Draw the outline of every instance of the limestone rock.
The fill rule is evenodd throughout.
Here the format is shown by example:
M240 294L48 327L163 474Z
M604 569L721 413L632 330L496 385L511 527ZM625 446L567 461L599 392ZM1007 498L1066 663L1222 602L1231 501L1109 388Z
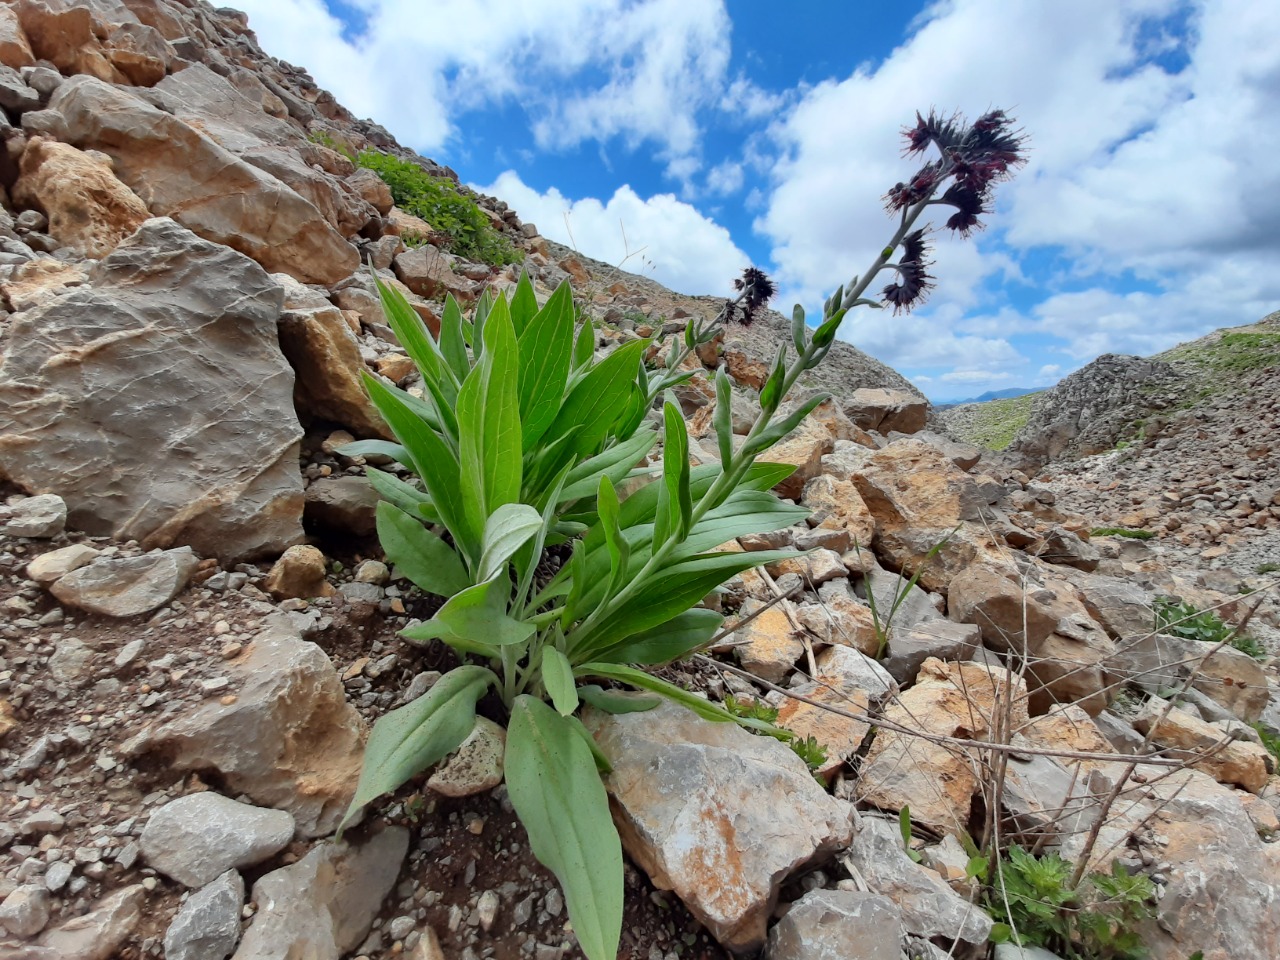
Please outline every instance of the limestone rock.
M489 791L503 780L506 737L506 729L484 717L477 717L475 727L454 752L441 763L428 779L427 786L436 792L449 797L461 797Z
M1193 675L1192 688L1210 699L1244 722L1251 723L1260 719L1269 699L1267 676L1261 664L1252 657L1229 646L1214 650L1216 644L1197 640L1151 633L1149 629L1141 635L1117 645L1117 652L1113 660L1113 670L1153 694L1181 687L1187 676Z
M939 875L930 869L911 861L905 851L897 824L873 817L863 817L859 819L853 843L842 859L854 875L863 878L871 892L890 898L901 910L903 926L907 932L926 938L958 939L973 944L984 944L993 928L991 918L980 908L956 894Z
M1150 735L1152 742L1165 748L1165 755L1190 760L1193 768L1205 772L1220 782L1237 785L1256 794L1265 786L1268 778L1268 753L1261 745L1246 741L1232 740L1221 747L1217 744L1228 735L1220 728L1207 723L1176 707L1161 719L1167 701L1153 695L1133 722L1139 732ZM1210 755L1196 759L1202 752Z
M0 8L0 63L15 69L34 64L35 59L26 35L12 6L6 5Z
M966 661L974 659L981 646L980 630L972 624L960 624L944 619L929 619L907 628L893 627L889 632L888 648L883 660L884 669L899 683L904 685L914 681L921 665L927 660L933 658L946 661Z
M875 520L852 482L824 474L813 478L804 485L800 502L812 512L807 522L818 529L844 530L848 535L851 547L870 548L875 535Z
M99 551L85 544L74 544L41 555L30 562L25 571L28 578L42 585L49 584L70 572L86 565L98 556Z
M1153 800L1161 800L1155 823L1158 832L1170 841L1157 854L1171 865L1163 897L1158 901L1156 923L1148 929L1145 939L1152 960L1183 960L1199 949L1207 960L1235 960L1239 958L1280 956L1280 844L1263 842L1242 807L1235 791L1215 784L1204 774L1188 771L1160 781L1152 786Z
M358 437L392 439L392 435L366 393L359 375L365 368L356 339L338 307L328 306L320 309L286 310L282 315L279 328L281 349L295 371L295 398L298 409L315 419L334 422L348 428Z
M43 885L27 885L19 886L6 896L0 906L0 926L11 934L23 939L30 939L42 931L48 923L50 911L49 894Z
M149 216L147 208L138 197L116 178L105 157L87 154L71 146L37 136L30 139L22 156L19 178L13 189L14 199L19 203L41 209L49 218L48 232L64 246L81 256L98 259L110 253L122 239L135 231Z
M170 550L153 552L134 557L103 557L68 573L52 584L51 592L62 602L99 615L114 617L132 617L155 610L172 600L186 585L199 562L188 546Z
M136 884L118 890L98 901L88 913L67 920L55 927L46 930L31 944L14 948L0 941L0 950L8 960L111 960L119 955L117 951L134 930L141 918L146 895L142 884Z
M673 889L723 946L736 952L753 951L764 944L767 920L782 882L800 867L825 858L850 841L851 809L818 788L802 761L785 746L770 738L755 737L733 724L708 722L666 701L651 711L615 716L591 712L585 720L614 769L606 779L625 850L660 889Z
M93 269L92 281L16 315L9 328L9 349L0 368L0 462L7 477L24 488L57 493L69 503L71 525L89 533L161 547L183 542L225 561L281 550L301 538L301 481L297 466L299 429L292 405L292 373L279 351L275 328L281 301L280 290L255 263L231 250L202 240L170 220L150 220ZM154 345L164 342L162 363Z
M885 810L898 811L909 805L912 819L942 834L966 831L977 781L967 751L888 729L879 731L863 763L856 786L857 800ZM1027 722L1025 687L1021 679L1000 668L974 663L947 663L928 659L922 666L914 686L900 694L884 709L885 718L907 729L928 734L988 740L1006 709L1010 715L1009 728L1015 730Z
M873 454L861 472L853 476L853 482L876 522L874 549L890 566L912 573L920 572L919 583L930 591L945 590L953 577L985 558L999 555L993 542L980 527L970 528L965 521L980 521L985 504L972 478L958 469L936 449L917 439L900 440ZM931 559L928 554L939 544L943 545Z
M791 433L768 451L768 462L794 465L797 469L790 476L778 484L774 489L780 496L796 500L800 499L806 483L821 473L822 457L834 450L834 439L822 424L805 420Z
M266 874L254 884L252 898L259 908L232 960L337 960L360 944L370 929L384 899L394 886L408 848L409 832L401 827L387 827L362 842L321 842L297 863Z
M316 547L309 545L295 545L287 549L272 567L267 576L265 587L270 594L277 599L301 598L308 599L333 595L334 589L325 578L327 566L323 553Z
M733 639L742 667L771 682L779 682L785 678L804 651L803 643L790 623L780 604L775 604L735 632ZM752 598L745 601L740 610L740 616L744 618L756 613L766 604Z
M1064 581L1046 578L1042 584L1021 580L1012 569L975 564L953 579L948 597L951 617L961 622L978 624L987 647L1028 659L1028 675L1035 680L1031 705L1033 712L1044 712L1054 702L1076 702L1092 715L1106 708L1111 698L1111 664L1117 648Z
M819 587L818 595L819 603L799 603L796 608L796 619L821 642L849 646L868 656L875 657L880 655L881 637L870 608L855 597L844 580L833 580Z
M32 51L37 58L50 61L61 71L68 74L81 73L114 83L127 82L127 77L112 64L101 38L109 32L109 25L98 15L103 11L98 4L77 4L47 0L24 0L13 6ZM137 20L131 15L126 15L127 20Z
M327 528L360 537L372 536L376 531L376 507L380 498L366 478L357 476L344 476L317 480L307 488L305 500L305 515L308 523L313 522Z
M842 710L865 715L888 698L898 693L898 685L875 660L848 646L833 646L816 656L817 675L811 680L791 688L791 692ZM865 722L836 714L777 692L768 694L767 701L778 709L778 724L803 738L812 737L827 748L827 766L819 770L820 775L831 772L859 750L870 728Z
M844 406L845 412L851 420L863 429L876 431L884 435L894 431L905 434L913 434L925 428L928 402L918 396L902 390L869 388L855 390Z
M65 288L82 284L88 279L85 269L75 264L69 264L50 258L38 258L19 265L9 279L0 281L0 289L14 312L19 313L49 301Z
M447 294L451 294L462 303L476 300L479 285L455 274L440 248L427 244L406 251L396 257L393 264L397 277L414 293L431 300L443 299Z
M366 168L360 168L346 177L347 184L376 209L379 214L385 217L392 212L394 202L390 189L380 176L373 171Z
M297 637L285 621L270 621L241 656L229 664L237 699L232 703L206 702L146 732L128 744L128 753L159 753L174 770L216 770L230 790L242 792L258 803L291 812L303 836L321 836L334 831L349 804L361 769L364 724L356 710L346 701L340 680L330 660L318 646Z
M167 929L164 939L165 960L223 960L233 952L241 934L241 912L245 898L244 880L237 871L230 870L192 894L180 908Z
M770 960L900 960L902 931L901 912L891 900L880 895L850 891L817 889L809 892L791 906L787 913L770 932L767 953Z
M1084 541L1077 535L1059 526L1053 526L1029 552L1047 562L1072 567L1087 572L1096 570L1100 562L1100 555L1096 547Z
M151 866L188 887L202 887L228 871L254 866L281 850L293 837L294 819L287 811L257 808L210 791L177 798L156 809L147 821L140 838L142 855Z
M98 149L112 157L116 174L157 216L170 216L205 239L225 244L250 256L271 272L285 272L305 282L334 283L350 275L359 265L357 251L326 220L316 207L274 176L238 158L202 131L122 90L88 76L74 76L59 86L48 105L65 119L70 143L82 149ZM260 216L262 210L271 210L271 217Z
M13 506L0 506L0 535L41 539L50 539L64 532L68 513L67 505L61 496L45 494L23 499Z

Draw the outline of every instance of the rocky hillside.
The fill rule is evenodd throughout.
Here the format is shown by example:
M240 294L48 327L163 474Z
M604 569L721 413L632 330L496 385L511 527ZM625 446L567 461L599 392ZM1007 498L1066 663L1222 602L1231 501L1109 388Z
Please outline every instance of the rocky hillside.
M372 471L408 474L387 458L339 453L350 439L391 436L361 386L367 372L421 394L421 378L384 317L368 269L399 290L433 333L449 293L468 306L528 270L541 298L567 277L596 326L598 351L715 316L721 299L686 297L548 242L504 204L457 187L455 173L399 147L385 130L351 116L301 70L262 52L243 15L195 0L6 0L0 13L0 727L0 957L21 960L368 958L550 960L581 956L560 887L534 857L503 783L504 742L493 706L454 756L375 803L340 842L333 834L353 795L371 723L426 693L457 660L442 643L410 644L399 633L440 607L386 561L377 539ZM760 700L826 752L813 769L781 742L668 705L648 713L586 716L614 771L605 779L628 859L621 958L673 960L767 951L773 960L1007 958L996 921L1034 926L995 893L1012 860L975 879L964 843L988 838L1134 876L1134 908L1121 921L1155 960L1280 957L1280 776L1280 691L1271 633L1280 623L1267 576L1223 564L1280 523L1276 372L1243 347L1272 343L1274 317L1255 330L1226 332L1202 357L1170 356L1148 367L1218 387L1237 374L1250 392L1196 394L1133 429L1148 460L1033 478L999 458L927 430L927 403L891 370L842 345L810 384L836 394L768 455L797 469L775 491L809 509L808 521L725 549L798 548L804 555L745 572L711 599L735 629L704 657L662 667L662 676L713 700ZM783 321L770 313L699 350L678 393L697 462L715 461L712 372L731 376L734 430L745 433ZM1059 452L1096 446L1092 424L1135 396L1119 368L1074 390ZM1202 609L1196 631L1154 620L1162 596ZM484 246L470 249L448 227L458 217L483 226ZM1149 541L1093 535L1115 525L1146 526ZM1078 895L1113 906L1090 879ZM1218 642L1245 620L1250 641Z

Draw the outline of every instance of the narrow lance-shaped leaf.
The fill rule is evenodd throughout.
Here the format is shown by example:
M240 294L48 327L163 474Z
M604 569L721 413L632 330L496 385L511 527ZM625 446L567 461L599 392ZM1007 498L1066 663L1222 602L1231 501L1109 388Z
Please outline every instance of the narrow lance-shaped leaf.
M522 478L521 433L517 393L518 359L514 335L504 297L499 295L483 328L484 354L463 385L458 397L459 461L462 484L461 497L470 525L482 531L490 514L500 506L519 500Z
M719 453L722 465L727 468L732 461L733 455L732 408L732 385L724 369L720 368L716 375L716 406L713 419L717 437Z
M464 323L459 305L452 294L447 294L441 317L441 328L439 344L441 354L460 384L470 372L471 364L467 353Z
M568 283L564 281L519 334L519 393L523 448L527 451L540 439L554 420L563 400L569 372L574 330L572 294Z
M458 462L451 450L421 419L407 408L396 394L376 378L365 374L365 384L371 398L397 437L410 453L416 471L422 479L433 504L442 521L449 529L459 547L468 558L478 559L480 534L483 528L469 523L461 495L462 487Z
M573 928L587 960L617 960L623 909L623 875L621 846L592 752L573 725L574 719L563 717L537 699L523 694L516 698L509 725L505 766L509 797L528 834L531 849L538 860L555 874L563 890Z
M830 399L830 394L817 394L779 422L772 424L745 449L746 453L754 455L764 451L787 436L818 406Z
M435 382L451 400L456 397L457 382L452 373L446 366L437 346L421 319L399 290L385 283L373 272L374 281L388 322L400 343L422 374L425 382Z
M516 336L520 336L538 311L536 296L527 269L522 271L510 304L511 317Z
M664 446L663 459L664 481L669 489L670 500L676 512L672 519L677 519L676 534L678 540L687 536L692 514L692 501L690 489L690 472L687 431L678 406L669 400L664 403Z
M595 342L595 332L593 322L589 316L584 316L581 327L578 332L573 351L573 361L572 365L574 369L582 368L588 365L594 356Z
M366 468L366 477L379 496L408 513L428 523L441 523L439 514L429 496L406 482L390 474L375 468Z
M807 347L806 337L805 312L801 304L796 304L793 309L792 324L792 333L793 343L798 355L804 353Z
M406 466L412 467L412 462L403 445L383 440L370 439L348 443L336 448L335 452L342 456L352 458L358 457L379 456L389 457Z
M354 797L339 827L339 833L371 799L393 790L455 749L474 727L476 703L490 685L496 685L497 677L486 668L464 664L439 679L429 692L403 707L386 714L375 723L366 746L363 765Z

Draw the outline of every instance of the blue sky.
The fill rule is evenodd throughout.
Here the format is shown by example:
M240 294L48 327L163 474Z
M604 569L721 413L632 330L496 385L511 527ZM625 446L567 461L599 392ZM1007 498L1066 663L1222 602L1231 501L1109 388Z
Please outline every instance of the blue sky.
M863 310L846 323L842 336L901 371L936 401L971 396L993 388L1046 386L1104 352L1150 354L1218 327L1252 322L1280 305L1280 22L1272 5L1249 0L1190 3L1171 0L945 0L935 3L803 2L785 5L729 0L233 0L249 17L264 50L305 67L351 111L382 123L402 142L455 169L467 183L506 200L546 235L597 257L649 275L681 292L721 294L748 260L771 272L781 287L778 309L799 301L815 316L825 296L869 262L892 230L879 198L914 167L900 156L900 131L920 108L976 114L998 106L1014 114L1030 139L1030 163L1002 191L986 230L967 242L936 237L937 290L909 317Z

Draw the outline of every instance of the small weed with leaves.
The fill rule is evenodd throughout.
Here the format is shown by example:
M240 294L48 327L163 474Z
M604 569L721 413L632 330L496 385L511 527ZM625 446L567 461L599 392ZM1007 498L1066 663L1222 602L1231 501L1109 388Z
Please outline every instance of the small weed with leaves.
M1134 529L1115 527L1101 527L1091 531L1091 537L1118 537L1141 540L1153 539L1156 535L1153 531L1142 529Z
M1256 659L1267 657L1267 650L1255 639L1238 631L1211 611L1201 611L1192 604L1169 597L1157 597L1153 605L1155 630L1160 633L1185 639L1191 639L1214 644L1226 641L1228 645Z

